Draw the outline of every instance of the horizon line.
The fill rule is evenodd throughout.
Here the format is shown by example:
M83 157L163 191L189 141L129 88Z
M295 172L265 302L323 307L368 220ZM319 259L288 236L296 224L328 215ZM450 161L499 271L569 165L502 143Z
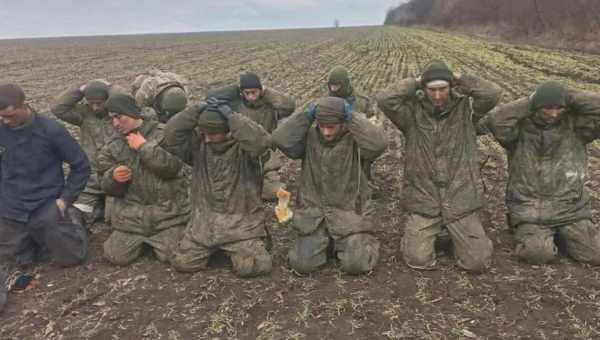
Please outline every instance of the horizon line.
M367 24L363 25L357 25L333 27L334 26L317 26L295 27L269 28L257 28L242 30L244 29L219 29L199 31L181 31L159 32L129 32L107 33L88 34L80 35L49 35L16 36L0 37L0 41L12 40L45 39L75 38L112 37L124 36L147 35L176 34L216 33L226 33L245 32L268 31L297 30L326 29L337 29L364 27L373 27L384 26L384 24Z

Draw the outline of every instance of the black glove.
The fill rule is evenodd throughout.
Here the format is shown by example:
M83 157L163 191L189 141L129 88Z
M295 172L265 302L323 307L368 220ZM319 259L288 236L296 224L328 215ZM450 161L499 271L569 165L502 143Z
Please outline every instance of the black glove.
M219 105L228 104L229 102L228 100L220 99L215 97L211 97L206 100L206 102L210 108L210 106L214 107L218 107Z

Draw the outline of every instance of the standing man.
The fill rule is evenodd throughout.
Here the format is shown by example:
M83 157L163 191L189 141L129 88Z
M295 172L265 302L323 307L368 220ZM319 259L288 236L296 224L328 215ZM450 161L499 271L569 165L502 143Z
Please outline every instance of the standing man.
M188 88L187 90L188 81L185 77L175 73L169 72L164 72L156 69L152 69L147 72L137 76L131 87L132 94L133 94L139 107L150 111L149 115L155 116L159 122L165 123L173 116L186 108L188 100Z
M110 96L106 104L113 126L119 135L106 145L98 156L98 169L103 190L109 195L114 197L113 206L111 210L111 219L114 230L104 244L104 255L111 263L119 265L128 265L142 255L144 247L150 247L160 261L165 262L171 258L173 250L181 237L183 230L189 219L188 187L182 170L183 162L159 146L163 138L163 126L154 120L142 120L141 111L132 96L124 94L116 94Z
M83 225L71 222L70 213L71 207L84 188L90 175L90 165L84 152L63 126L55 120L36 113L25 101L25 94L19 86L12 84L0 85L0 296L0 311L6 301L7 289L5 282L9 271L21 266L27 265L50 254L58 265L65 266L77 265L85 259L87 252L87 233ZM70 169L68 177L64 178L63 163L67 163Z
M308 273L316 270L327 263L328 251L331 245L340 262L343 271L352 274L370 272L378 261L380 242L375 238L372 221L373 208L370 201L371 196L363 164L374 160L384 152L386 147L385 135L382 126L374 124L364 117L363 113L353 112L351 106L341 98L333 97L320 98L307 112L298 112L280 126L273 134L273 143L289 158L302 160L302 171L299 181L298 204L292 224L298 234L298 238L289 252L289 264L295 270L301 273Z
M232 85L209 91L208 97L214 97L225 100L228 100L233 111L237 112L251 119L262 126L268 133L272 133L277 127L278 121L292 114L295 109L295 102L294 98L271 88L267 88L263 86L260 79L256 74L248 72L241 75L239 84ZM264 186L262 192L262 199L271 201L276 199L276 193L283 185L278 171L283 165L281 157L277 152L272 152L268 160L264 166Z
M114 133L105 105L111 91L111 85L106 80L94 80L83 85L68 90L61 94L56 103L51 109L52 113L61 120L79 127L80 131L80 143L90 162L92 173L85 189L74 206L83 212L86 222L91 224L104 218L105 196L101 189L97 171L96 157L101 148L111 139Z
M500 96L500 89L491 83L471 75L454 74L444 63L436 62L429 65L419 79L409 78L383 91L378 97L378 105L405 137L404 201L408 216L401 248L405 262L411 267L418 269L433 269L436 263L434 244L438 235L446 228L454 246L454 253L459 266L468 271L480 272L486 269L490 263L493 247L491 240L487 237L477 213L482 206L483 195L477 187L480 176L477 158L477 145L475 123L498 103Z
M176 270L189 272L207 269L209 257L218 250L223 250L231 257L234 272L241 277L259 276L269 273L272 267L272 258L266 248L265 240L267 236L263 206L260 194L262 187L262 177L261 158L265 157L271 145L270 135L258 124L241 114L234 112L222 101L212 98L205 103L190 107L175 116L167 123L164 146L168 150L193 167L191 192L192 216L183 238L179 243L172 262Z
M600 228L592 222L590 199L585 187L587 163L587 144L600 137L600 95L567 89L560 82L548 81L539 85L531 97L523 98L499 107L486 116L481 122L507 151L509 176L506 197L510 226L516 229L515 233L516 245L515 252L518 257L529 263L540 264L551 262L557 258L556 238L565 245L567 253L577 261L600 265Z

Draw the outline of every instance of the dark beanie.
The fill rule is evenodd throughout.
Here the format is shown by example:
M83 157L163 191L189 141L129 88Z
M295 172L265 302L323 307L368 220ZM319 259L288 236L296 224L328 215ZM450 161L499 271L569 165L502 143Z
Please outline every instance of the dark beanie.
M564 107L566 106L566 89L560 82L554 81L547 81L540 84L536 89L534 93L531 98L531 109L534 111L538 110L543 107L556 105Z
M240 76L240 90L249 89L261 89L262 91L262 86L261 82L259 78L256 74L250 72L246 73L245 73Z
M105 104L108 111L114 113L125 115L135 119L142 119L141 110L137 104L135 100L131 95L121 93L117 93L110 96Z
M317 107L316 114L316 119L318 123L325 124L340 124L345 122L345 103L344 99L338 97L334 97L333 96L320 98L316 103Z
M0 87L0 110L3 110L10 106L20 107L24 104L25 100L25 94L21 87L15 84L2 84Z
M427 84L432 81L440 80L447 81L452 87L453 73L446 64L442 62L431 62L426 68L421 77L421 84L424 89Z
M85 86L84 93L84 97L89 100L96 100L94 99L106 100L109 96L109 89L108 85L100 81L91 81Z
M200 115L197 123L200 130L205 133L225 133L229 131L228 125L224 118L223 118L221 114L211 107L207 107Z

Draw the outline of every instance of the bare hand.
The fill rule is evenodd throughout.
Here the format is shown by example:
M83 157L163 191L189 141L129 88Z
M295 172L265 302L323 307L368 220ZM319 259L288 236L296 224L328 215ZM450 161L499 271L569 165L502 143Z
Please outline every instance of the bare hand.
M56 200L56 204L62 217L64 218L65 215L66 205L65 201L61 198L57 199Z
M126 138L130 148L136 151L139 151L142 146L146 143L146 139L138 132L134 132L136 133L132 133L128 134Z
M121 183L125 183L131 180L132 176L132 172L130 168L126 166L119 166L114 169L113 174L113 178L116 182Z

